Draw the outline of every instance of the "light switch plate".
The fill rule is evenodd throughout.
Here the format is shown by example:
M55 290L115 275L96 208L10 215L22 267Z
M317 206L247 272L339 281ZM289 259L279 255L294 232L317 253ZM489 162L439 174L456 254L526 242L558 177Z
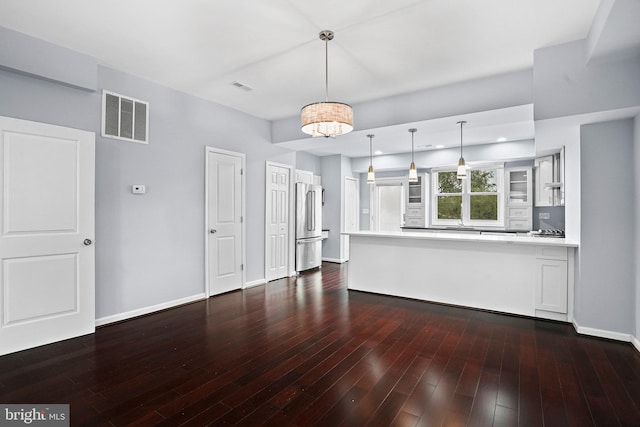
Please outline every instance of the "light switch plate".
M546 212L540 212L539 215L539 219L549 219L550 217L550 213Z
M145 185L137 184L135 184L131 186L132 192L134 194L145 194L146 190Z

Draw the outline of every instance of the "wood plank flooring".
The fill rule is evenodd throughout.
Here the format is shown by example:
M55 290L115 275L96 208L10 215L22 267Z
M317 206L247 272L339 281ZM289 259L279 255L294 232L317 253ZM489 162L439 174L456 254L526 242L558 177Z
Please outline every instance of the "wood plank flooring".
M278 281L98 329L96 334L0 357L0 403L70 403L72 426L124 425L359 426L640 426L640 354L629 344L576 335L571 325L496 314L346 290L347 265L325 264L321 270Z

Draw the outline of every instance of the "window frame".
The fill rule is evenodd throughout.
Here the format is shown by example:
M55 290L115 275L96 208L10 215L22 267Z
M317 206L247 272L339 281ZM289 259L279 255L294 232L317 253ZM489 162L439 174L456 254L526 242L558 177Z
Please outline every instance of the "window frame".
M483 163L477 164L469 165L467 171L467 178L462 180L462 189L461 193L438 193L439 178L438 174L442 172L457 172L457 167L432 168L432 172L431 224L437 227L441 226L445 227L450 226L499 228L503 229L505 225L504 220L505 197L504 192L504 163ZM497 195L497 220L473 220L470 218L471 210L471 195L493 195ZM471 187L470 178L472 170L496 170L496 192L471 192ZM461 210L462 220L458 219L438 219L438 197L443 195L450 196L462 196L462 206Z

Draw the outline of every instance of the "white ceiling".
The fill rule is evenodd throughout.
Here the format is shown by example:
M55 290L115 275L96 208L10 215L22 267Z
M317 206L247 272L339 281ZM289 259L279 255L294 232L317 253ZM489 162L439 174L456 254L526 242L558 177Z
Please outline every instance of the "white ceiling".
M335 39L329 43L329 93L331 100L353 104L496 74L532 68L534 49L587 37L600 0L340 0L311 1L307 0L109 0L0 0L0 25L95 57L100 63L268 120L296 116L303 105L324 100L324 43L317 38L319 31L329 29L335 31ZM410 138L404 125L392 140L410 144ZM234 80L250 86L253 91L245 91L232 86ZM427 141L432 144L441 137L434 133ZM487 136L487 142L504 135L497 133ZM446 122L456 133L455 120ZM400 150L391 144L386 151ZM440 132L440 123L432 126Z

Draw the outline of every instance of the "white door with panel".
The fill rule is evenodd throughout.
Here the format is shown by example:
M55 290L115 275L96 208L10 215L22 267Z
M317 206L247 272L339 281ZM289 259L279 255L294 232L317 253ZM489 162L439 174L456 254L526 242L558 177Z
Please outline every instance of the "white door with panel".
M290 207L290 181L291 169L268 163L266 181L267 186L266 209L267 244L265 249L266 257L266 270L265 275L267 282L288 276L289 271Z
M4 117L0 117L0 187L1 191L0 280L0 355L95 332L95 286L94 229L95 135L91 132Z
M219 150L207 149L207 208L208 216L207 220L208 248L208 295L215 295L242 288L244 282L243 265L243 189L242 180L244 156L237 153L226 152Z

